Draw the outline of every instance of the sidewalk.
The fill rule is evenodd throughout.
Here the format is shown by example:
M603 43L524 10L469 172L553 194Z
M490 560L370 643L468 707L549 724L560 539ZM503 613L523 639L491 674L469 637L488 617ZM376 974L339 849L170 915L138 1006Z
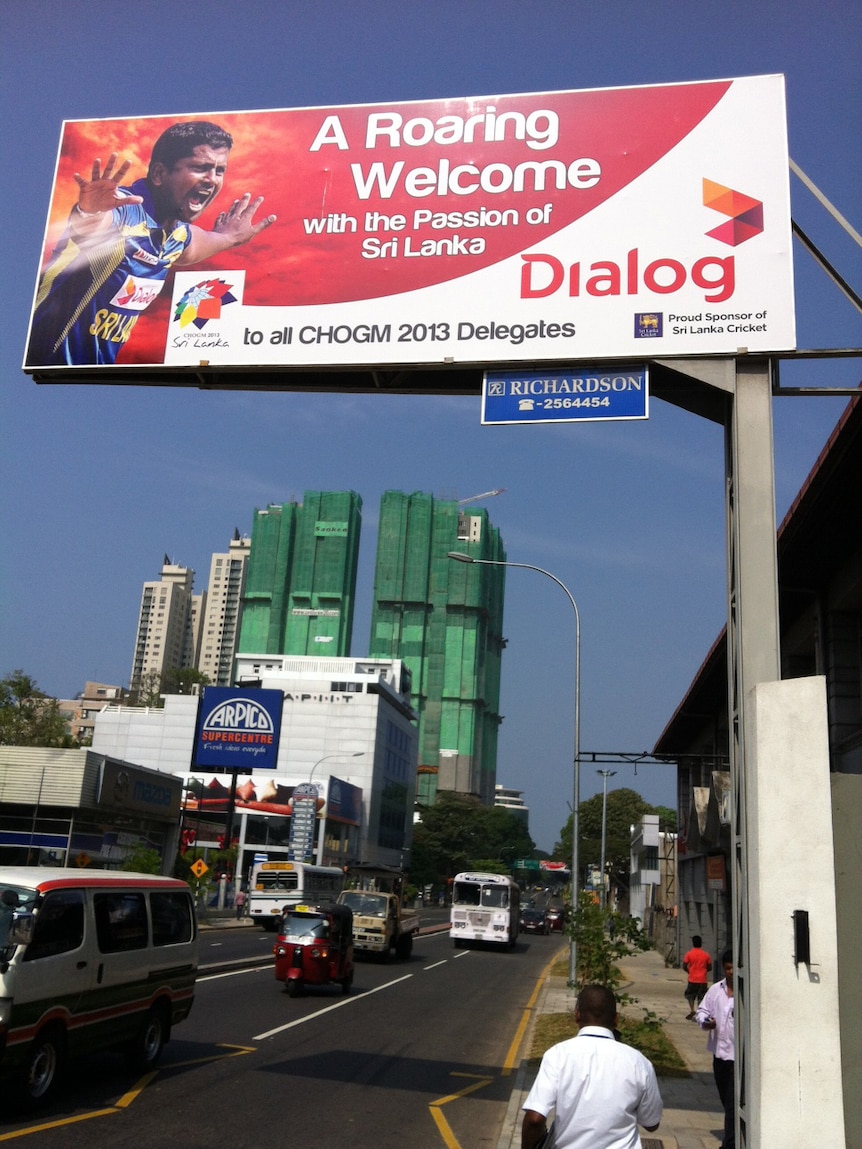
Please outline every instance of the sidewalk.
M659 1085L664 1104L664 1112L660 1128L651 1134L641 1132L643 1149L717 1149L723 1134L723 1110L719 1102L712 1074L712 1058L706 1051L706 1034L686 1018L688 1005L684 997L686 974L681 970L665 967L662 957L654 950L626 958L620 965L624 980L622 988L638 1002L627 1011L638 1018L644 1009L655 1012L663 1022L665 1032L686 1063L690 1076L685 1078L659 1077ZM522 1050L522 1056L497 1149L517 1149L520 1144L521 1107L535 1076L536 1068L526 1063L533 1027L529 1025ZM535 1005L534 1018L541 1014L569 1012L573 1006L573 997L564 977L548 977Z

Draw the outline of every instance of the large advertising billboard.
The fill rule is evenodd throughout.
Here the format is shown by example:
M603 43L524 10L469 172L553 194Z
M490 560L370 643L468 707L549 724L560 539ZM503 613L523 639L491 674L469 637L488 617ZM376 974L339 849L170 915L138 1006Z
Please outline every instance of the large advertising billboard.
M410 103L65 122L63 128L24 365L40 378L99 375L95 367L237 371L461 364L484 365L723 354L791 350L795 340L784 81L776 75L668 85L451 99Z
M277 764L283 705L283 694L280 690L206 686L200 696L194 743L193 762L195 766L250 772L254 769L275 769Z

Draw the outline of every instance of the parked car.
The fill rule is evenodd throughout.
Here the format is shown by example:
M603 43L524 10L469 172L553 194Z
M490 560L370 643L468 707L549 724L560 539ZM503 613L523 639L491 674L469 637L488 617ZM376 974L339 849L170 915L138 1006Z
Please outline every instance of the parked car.
M565 923L565 911L563 906L549 906L544 913L545 919L549 930L556 932L563 932Z
M520 925L520 932L525 933L538 933L547 935L549 931L549 927L546 918L545 910L533 908L526 908L521 912Z

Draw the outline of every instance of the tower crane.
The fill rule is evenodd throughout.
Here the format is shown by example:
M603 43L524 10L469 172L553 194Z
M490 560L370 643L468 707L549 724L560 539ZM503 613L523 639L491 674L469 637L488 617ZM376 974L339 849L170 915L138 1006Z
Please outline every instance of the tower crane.
M461 506L488 498L499 495L506 492L507 488L500 488L498 489L490 490L467 498L458 500L458 505Z

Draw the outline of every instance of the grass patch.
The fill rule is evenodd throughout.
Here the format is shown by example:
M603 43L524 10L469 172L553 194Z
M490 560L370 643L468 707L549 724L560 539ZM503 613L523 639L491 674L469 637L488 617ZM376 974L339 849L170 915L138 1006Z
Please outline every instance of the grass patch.
M689 1073L682 1058L659 1024L654 1021L641 1021L622 1015L620 1022L622 1040L640 1051L651 1061L658 1077L688 1077ZM575 1036L578 1031L572 1013L542 1014L536 1020L532 1043L528 1058L530 1064L538 1065L544 1053L550 1046Z
M660 1025L652 1020L641 1020L622 1015L619 1023L623 1041L627 1044L632 1045L651 1061L658 1077L689 1077L690 1075L683 1059Z

